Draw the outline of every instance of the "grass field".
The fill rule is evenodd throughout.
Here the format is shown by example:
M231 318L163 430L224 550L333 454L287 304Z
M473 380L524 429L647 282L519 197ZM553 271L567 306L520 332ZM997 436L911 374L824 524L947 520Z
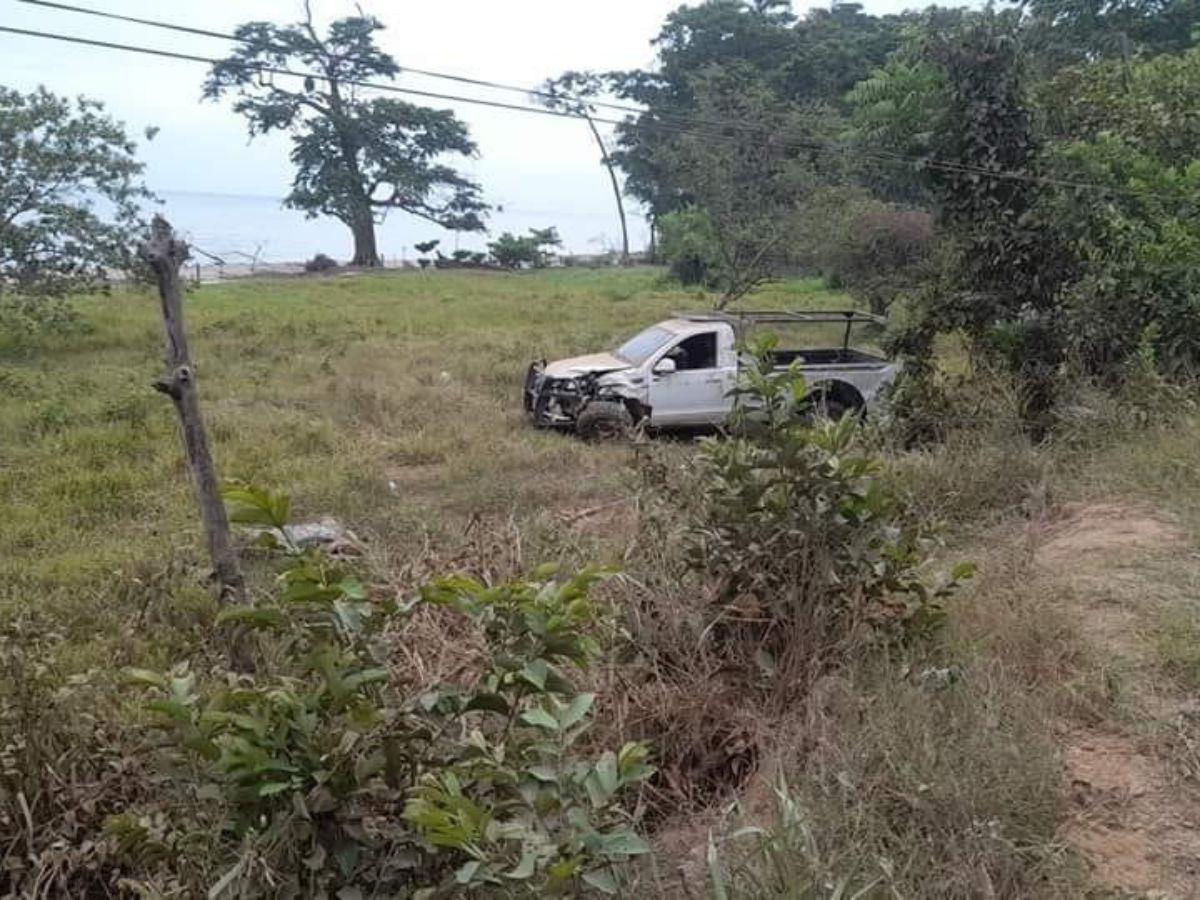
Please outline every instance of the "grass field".
M557 520L621 496L629 449L592 446L530 428L522 417L519 389L529 360L596 351L681 308L704 308L707 300L664 285L657 270L559 271L526 276L408 272L366 277L247 281L203 288L187 297L187 318L202 400L221 475L290 492L299 518L327 514L342 518L371 543L376 553L399 563L428 544L454 543L471 517L486 518L488 528L515 519L533 557L557 552L537 542ZM122 293L78 305L91 332L47 342L31 350L0 349L0 595L6 605L26 606L30 596L69 633L88 665L110 661L108 641L148 600L129 585L148 582L194 594L175 561L195 559L201 542L171 405L149 387L161 369L161 329L156 300L148 294ZM813 283L801 282L772 289L759 302L792 307L846 303ZM138 648L122 642L123 663L138 658Z
M1078 896L1089 890L1188 892L1187 860L1199 853L1180 824L1197 819L1200 729L1180 711L1200 679L1200 610L1193 599L1200 574L1193 536L1200 527L1200 423L1182 402L1179 416L1117 428L1092 423L1035 448L1002 416L973 425L940 448L890 457L893 472L929 517L950 521L948 558L976 559L982 567L927 666L956 674L946 688L871 661L823 685L824 700L764 739L762 778L787 773L806 820L776 825L774 849L729 873L729 896L807 896L786 889L838 873L889 878L903 896ZM601 349L677 309L703 307L708 300L663 283L656 270L637 269L505 275L443 272L248 281L203 288L187 297L188 323L204 409L221 475L289 492L299 519L333 514L366 539L372 571L397 590L432 570L622 559L635 535L633 449L532 430L521 414L519 390L527 361ZM0 335L0 636L17 643L61 684L84 673L114 708L118 673L125 666L164 667L191 654L213 622L200 535L171 405L149 387L161 370L161 330L155 298L140 292L79 302L87 332L18 345ZM668 866L701 884L707 829L727 822L716 810L667 823L656 839ZM769 288L755 307L843 307L846 298L802 280ZM1098 775L1097 746L1113 770L1142 772L1141 787ZM745 807L752 823L767 825L770 815L750 796ZM1071 779L1100 785L1080 802L1071 794ZM1105 817L1127 815L1136 827L1115 834ZM680 441L662 452L688 454Z

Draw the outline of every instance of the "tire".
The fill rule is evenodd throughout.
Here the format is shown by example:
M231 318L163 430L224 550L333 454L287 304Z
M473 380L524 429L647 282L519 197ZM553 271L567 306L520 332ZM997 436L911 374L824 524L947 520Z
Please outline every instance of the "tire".
M854 406L847 404L835 397L823 392L816 392L809 398L800 413L802 420L810 424L825 419L835 422L840 420L848 414L856 410Z
M593 401L587 405L577 418L575 426L576 433L588 441L607 441L623 439L627 437L633 425L632 415L622 403L609 401Z

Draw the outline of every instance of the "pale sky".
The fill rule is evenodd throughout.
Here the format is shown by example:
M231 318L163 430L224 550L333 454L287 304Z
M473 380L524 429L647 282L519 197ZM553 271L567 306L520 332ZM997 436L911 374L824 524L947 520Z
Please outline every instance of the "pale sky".
M139 142L151 190L283 197L290 182L287 138L281 134L248 142L244 123L226 104L201 103L200 88L205 66L0 33L0 84L26 90L41 84L60 94L85 94L101 101L138 136L147 124L162 128L153 143ZM653 60L652 39L677 0L362 0L362 8L387 23L380 43L400 64L528 86L568 69L618 69L649 66ZM453 110L468 124L481 156L462 165L483 187L486 201L505 206L488 224L492 232L556 224L571 250L588 253L616 244L619 236L610 188L593 140L582 122L500 111L466 104L413 100ZM230 47L226 42L0 0L0 24L219 57ZM252 18L292 22L302 14L301 0L212 0L167 4L157 0L72 0L76 5L226 32ZM389 256L401 253L400 244L435 236L436 228L410 221L389 222L382 250ZM524 98L405 74L396 83L415 88L519 102ZM346 0L313 0L322 21L354 13L355 4ZM350 239L328 225L311 233L306 245L318 240L341 241L329 251L347 254ZM915 5L903 0L865 0L866 11L879 14ZM644 243L645 228L635 203L629 201L634 246ZM462 246L479 247L486 237L463 237ZM238 226L236 210L231 212L230 232ZM207 221L196 229L220 230ZM797 2L800 14L812 4ZM296 216L296 229L309 228Z

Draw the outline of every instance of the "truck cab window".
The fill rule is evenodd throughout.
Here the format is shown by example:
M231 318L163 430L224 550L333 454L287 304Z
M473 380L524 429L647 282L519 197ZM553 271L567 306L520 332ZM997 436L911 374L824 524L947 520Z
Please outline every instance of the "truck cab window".
M695 335L683 341L665 355L675 360L677 370L696 370L713 369L717 367L717 332L709 332Z

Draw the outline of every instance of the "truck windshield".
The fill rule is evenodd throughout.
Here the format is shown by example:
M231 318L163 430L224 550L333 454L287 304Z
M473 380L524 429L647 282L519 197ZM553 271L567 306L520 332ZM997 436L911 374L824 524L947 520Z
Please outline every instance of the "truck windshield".
M657 326L652 326L638 334L622 345L615 351L615 355L635 366L640 366L675 336L673 332Z

